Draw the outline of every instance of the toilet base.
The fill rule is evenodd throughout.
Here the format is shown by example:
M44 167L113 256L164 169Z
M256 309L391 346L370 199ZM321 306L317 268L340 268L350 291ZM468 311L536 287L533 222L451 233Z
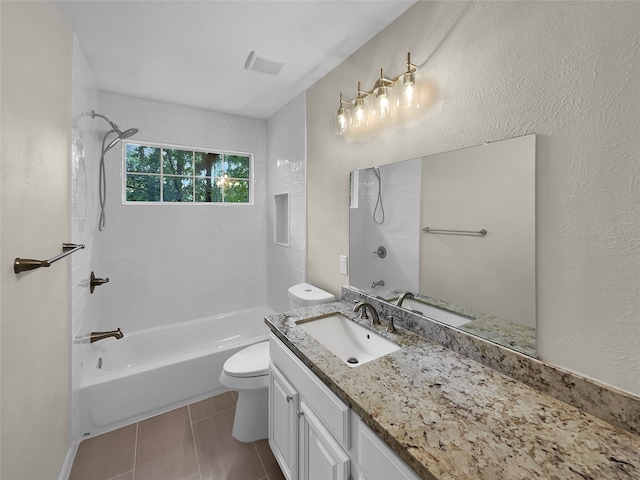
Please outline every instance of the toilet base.
M233 425L232 436L237 440L243 442L251 442L268 438L268 388L260 388L252 390L242 390L238 392L238 398Z

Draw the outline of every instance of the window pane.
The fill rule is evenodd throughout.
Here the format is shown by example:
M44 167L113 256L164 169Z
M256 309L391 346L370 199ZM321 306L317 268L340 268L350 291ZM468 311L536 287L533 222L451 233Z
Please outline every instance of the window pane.
M249 203L250 197L251 169L251 155L228 154L214 151L197 151L161 146L157 147L126 142L125 153L125 169L126 173L125 200L132 202L184 202L215 203Z
M230 177L235 178L249 178L249 173L250 157L246 156L230 155L226 155L226 172Z
M127 174L126 179L126 201L160 202L160 177L152 175L137 175Z
M163 202L193 202L192 178L188 177L163 177Z
M249 180L233 179L229 179L226 183L224 191L224 203L249 203Z
M192 175L193 171L193 151L186 151L174 149L163 149L163 174L180 175Z
M195 158L196 166L195 171L196 176L218 176L222 174L222 154L213 153L195 152Z
M126 146L126 172L151 173L160 173L160 148L146 146L128 143Z
M220 189L215 186L215 182L209 177L205 178L195 178L195 202L217 202L221 201L221 194Z

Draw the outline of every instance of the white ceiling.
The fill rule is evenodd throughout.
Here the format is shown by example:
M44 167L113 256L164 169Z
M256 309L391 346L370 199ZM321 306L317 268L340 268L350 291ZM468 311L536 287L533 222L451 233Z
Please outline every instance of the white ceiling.
M77 36L100 90L143 98L263 119L267 119L287 103L338 65L411 6L416 0L376 0L340 1L334 0L260 1L184 1L87 1L58 1L59 5ZM243 69L246 59L253 50L267 58L286 62L278 76Z

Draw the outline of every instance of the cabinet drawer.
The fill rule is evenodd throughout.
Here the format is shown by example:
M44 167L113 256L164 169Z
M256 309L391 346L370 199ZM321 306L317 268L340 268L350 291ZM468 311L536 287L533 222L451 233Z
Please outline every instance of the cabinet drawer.
M298 391L301 397L310 407L329 432L344 449L350 449L350 408L343 402L295 356L292 351L271 333L270 338L270 354L271 360L282 372Z

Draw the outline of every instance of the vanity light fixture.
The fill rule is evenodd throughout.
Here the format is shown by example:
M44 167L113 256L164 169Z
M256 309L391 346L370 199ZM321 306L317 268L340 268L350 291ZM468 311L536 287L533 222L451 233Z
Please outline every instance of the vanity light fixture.
M335 125L335 133L342 136L350 133L350 127L358 129L368 126L370 119L384 121L394 116L396 112L415 109L419 107L419 90L417 86L417 75L418 67L411 63L410 53L407 53L406 71L393 78L384 77L383 69L380 69L380 76L371 90L362 90L360 81L357 85L357 94L354 100L344 100L341 92L339 107L336 112Z

